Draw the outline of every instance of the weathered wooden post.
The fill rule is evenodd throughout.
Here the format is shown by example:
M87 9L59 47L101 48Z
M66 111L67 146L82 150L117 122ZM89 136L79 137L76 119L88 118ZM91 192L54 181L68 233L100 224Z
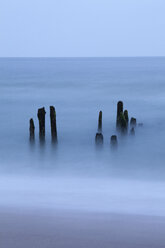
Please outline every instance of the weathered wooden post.
M120 114L123 113L123 102L121 101L120 100L117 104L117 113L116 126L119 127L120 125Z
M98 126L98 131L101 132L102 130L102 111L99 112Z
M57 134L56 119L56 112L54 106L50 106L50 116L51 128L51 132L52 140L53 142L57 142Z
M30 121L30 125L29 129L30 135L30 141L34 141L35 137L35 128L33 119L31 117Z
M95 143L98 145L102 145L103 143L103 137L102 133L96 133L95 139Z
M110 139L110 143L112 146L116 146L118 142L117 141L117 136L116 135L112 135Z
M136 118L132 117L130 121L130 125L134 127L136 126Z
M45 113L45 108L44 107L39 109L38 110L38 114L37 114L39 122L39 136L41 141L43 141L45 138L45 117L46 111Z
M126 110L124 112L124 116L127 124L128 126L129 119L128 115L128 111Z
M124 115L121 111L119 119L120 130L123 132L121 133L125 133L127 130L127 123Z

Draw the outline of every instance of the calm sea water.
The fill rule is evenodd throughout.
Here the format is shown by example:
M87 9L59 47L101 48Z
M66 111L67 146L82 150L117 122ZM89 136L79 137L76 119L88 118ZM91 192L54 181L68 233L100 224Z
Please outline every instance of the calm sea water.
M0 177L0 206L11 207L35 207L88 210L93 211L102 211L123 212L141 214L165 215L165 201L164 194L165 186L164 182L165 178L165 58L57 58L53 59L41 58L31 59L23 58L1 59L0 59ZM121 137L116 131L116 105L119 100L124 101L124 109L128 109L129 117L136 117L138 122L143 123L143 127L136 127L135 137L128 135ZM44 106L46 110L46 141L44 146L39 143L38 130L37 109ZM56 147L51 145L49 110L49 105L54 105L57 113L58 144ZM98 150L95 145L95 135L97 131L98 116L99 110L103 110L103 125L104 145ZM34 118L36 129L35 142L32 146L29 141L29 121L30 117ZM118 135L118 148L115 150L110 147L110 137L113 133Z
M164 178L165 172L165 72L165 58L33 58L0 58L0 114L1 118L0 133L0 170L11 172L32 171L58 173L83 173L92 175L97 174L114 175L130 175L160 178ZM143 122L144 126L137 128L135 137L128 136L124 138L118 136L119 142L117 151L112 151L110 147L110 136L116 133L115 123L116 119L116 105L118 100L124 101L124 108L128 109L129 117L133 116L136 117L138 122ZM37 109L44 106L46 110L46 141L45 146L40 147L38 136L38 130ZM51 146L50 130L49 109L49 105L54 105L57 113L58 144L57 148ZM101 150L96 149L94 142L95 134L97 130L98 114L101 109L103 112L103 125L104 145ZM36 129L35 145L30 146L29 141L29 118L34 118Z

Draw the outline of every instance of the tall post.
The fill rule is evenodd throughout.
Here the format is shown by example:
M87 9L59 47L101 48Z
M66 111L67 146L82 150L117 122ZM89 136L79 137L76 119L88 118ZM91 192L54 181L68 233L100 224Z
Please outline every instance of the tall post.
M57 142L57 134L56 119L56 112L54 107L52 106L50 106L50 116L51 128L51 132L52 140L53 142Z
M45 117L46 111L45 113L45 108L44 107L39 109L38 110L38 114L37 114L39 122L39 136L41 141L43 141L45 138Z
M120 128L120 130L122 133L126 133L127 129L127 122L123 113L121 111L119 121Z
M34 141L35 137L35 128L33 119L31 118L29 122L30 124L29 130L30 134L30 141Z
M121 101L120 100L117 104L117 114L116 125L117 127L120 126L120 117L121 115L119 114L123 113L123 102Z
M124 111L124 116L127 124L127 126L129 122L128 111L127 110Z
M98 126L98 132L102 132L102 111L99 112Z

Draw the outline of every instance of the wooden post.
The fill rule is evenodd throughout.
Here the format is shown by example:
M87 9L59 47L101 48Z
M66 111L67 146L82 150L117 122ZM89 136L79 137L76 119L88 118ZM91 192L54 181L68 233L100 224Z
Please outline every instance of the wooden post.
M52 140L53 142L57 142L57 134L56 119L56 112L54 107L52 106L50 106L50 116L51 128L51 132Z
M117 113L116 126L119 127L120 125L120 114L123 113L123 102L121 101L120 100L117 104Z
M134 127L136 126L136 118L132 117L130 121L130 125Z
M96 133L95 139L95 143L98 145L104 144L103 143L103 137L102 133Z
M102 111L99 112L98 126L98 131L101 132L102 132Z
M117 136L116 135L112 135L110 141L111 145L116 146L118 142L117 141Z
M120 114L119 121L119 125L121 126L119 126L122 133L126 133L127 129L127 122L126 122L124 114L121 112Z
M46 111L45 113L45 108L44 107L39 109L38 110L38 114L37 114L39 122L39 136L41 141L45 139L45 117Z
M124 116L127 124L128 126L129 119L128 115L128 111L126 110L124 112Z
M30 125L29 129L30 135L30 141L34 141L35 137L35 128L33 119L31 117L30 121Z

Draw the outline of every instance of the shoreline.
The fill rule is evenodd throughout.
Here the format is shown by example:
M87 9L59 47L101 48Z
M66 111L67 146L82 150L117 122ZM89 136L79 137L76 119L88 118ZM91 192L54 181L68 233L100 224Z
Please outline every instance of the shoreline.
M165 223L165 217L125 214L101 213L96 213L81 211L61 210L51 211L47 210L27 209L27 210L19 208L11 209L0 208L0 218L1 222L0 227L0 236L1 246L4 248L34 248L38 247L43 248L78 248L93 248L97 247L112 248L161 248L165 246L165 239L164 235Z

